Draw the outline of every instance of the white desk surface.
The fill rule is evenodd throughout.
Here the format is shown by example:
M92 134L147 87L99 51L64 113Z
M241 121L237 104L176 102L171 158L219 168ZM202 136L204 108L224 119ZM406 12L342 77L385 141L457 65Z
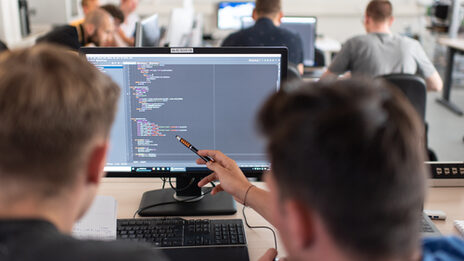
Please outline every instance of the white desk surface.
M97 194L113 196L118 201L118 218L131 218L138 207L142 194L146 191L161 188L161 182L159 179L149 178L130 179L126 178L105 178ZM451 188L429 188L428 195L425 205L425 209L444 211L448 217L446 221L434 221L437 226L444 235L458 234L453 225L453 220L458 219L464 219L464 187L453 187ZM263 255L266 250L274 246L273 238L271 232L267 230L259 229L252 230L245 227L250 257L250 260L256 260ZM246 214L250 225L265 225L270 226L270 224L266 221L253 210L248 207ZM224 216L204 217L203 218L226 219L237 218L242 219L242 205L237 203L238 210L236 214L231 216ZM279 256L285 256L285 251L279 238L278 240ZM257 186L264 188L264 183L256 182ZM202 217L190 217L193 218L202 218Z

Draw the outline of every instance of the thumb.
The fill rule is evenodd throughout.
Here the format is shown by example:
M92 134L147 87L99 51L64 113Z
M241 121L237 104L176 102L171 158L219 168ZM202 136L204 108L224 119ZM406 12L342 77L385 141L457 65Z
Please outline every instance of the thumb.
M268 249L264 255L258 260L260 261L273 261L277 255L277 250L273 248L269 249Z

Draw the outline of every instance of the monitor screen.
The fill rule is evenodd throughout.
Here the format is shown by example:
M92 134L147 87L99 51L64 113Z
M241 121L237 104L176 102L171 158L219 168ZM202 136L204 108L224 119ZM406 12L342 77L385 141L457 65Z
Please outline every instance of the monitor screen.
M303 62L304 66L314 66L315 60L315 49L316 31L317 19L314 17L283 17L281 20L281 27L289 30L299 34L302 40L303 44L303 48L304 58Z
M265 155L264 141L259 136L255 129L256 114L266 98L280 87L281 79L285 77L287 65L287 48L107 48L83 48L86 58L103 72L110 76L122 89L118 110L110 139L110 148L105 169L110 176L149 176L172 175L183 173L208 173L206 167L197 165L195 161L198 157L175 139L177 134L199 149L209 149L220 150L235 160L245 173L256 174L268 169L269 163Z
M283 17L281 20L281 27L289 30L300 35L303 43L304 60L303 61L304 66L314 66L315 62L315 43L316 37L317 17ZM244 29L248 28L254 25L255 22L252 17L241 17L241 28Z
M218 7L217 20L218 28L222 30L239 30L241 27L241 17L251 17L255 6L255 2L220 2Z
M160 29L158 25L158 15L156 14L137 22L136 26L135 45L137 47L155 47L159 46L160 36Z

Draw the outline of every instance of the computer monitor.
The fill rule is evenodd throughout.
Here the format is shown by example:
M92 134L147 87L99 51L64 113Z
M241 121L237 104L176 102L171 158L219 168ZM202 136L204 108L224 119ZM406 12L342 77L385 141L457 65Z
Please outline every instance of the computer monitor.
M155 47L159 46L161 32L158 23L158 13L148 17L136 23L136 27L135 44L136 47Z
M174 8L171 12L169 25L167 31L167 42L170 47L184 47L189 46L192 40L192 33L196 25L195 20L195 13L193 9L185 8Z
M243 2L239 2L225 1L219 3L218 7L217 16L217 25L219 29L224 30L237 30L241 28L241 17L251 17L256 3L247 1Z
M299 34L302 40L303 44L303 48L304 58L303 62L304 66L311 67L309 66L314 66L315 62L315 51L316 31L317 21L316 17L283 17L281 20L281 27L289 30Z
M269 168L269 163L265 153L264 142L254 130L257 111L268 96L279 89L282 79L286 78L287 60L287 48L262 48L81 48L87 60L109 76L123 89L110 139L111 145L105 168L108 177L176 177L177 192L175 198L200 197L203 192L196 184L199 180L211 172L205 167L197 165L195 161L199 158L176 140L176 135L183 137L199 149L213 149L222 151L236 161L246 175L258 175ZM198 202L162 206L147 209L140 215L197 215L230 214L235 212L232 198L224 193L219 193L224 195L212 197L208 195ZM141 203L141 209L162 202L173 201L173 190L146 191Z
M304 60L303 61L304 66L310 67L315 65L315 42L316 38L317 18L315 17L283 17L281 20L281 27L289 30L300 35L303 43ZM241 17L241 28L245 29L253 26L255 22L252 17Z

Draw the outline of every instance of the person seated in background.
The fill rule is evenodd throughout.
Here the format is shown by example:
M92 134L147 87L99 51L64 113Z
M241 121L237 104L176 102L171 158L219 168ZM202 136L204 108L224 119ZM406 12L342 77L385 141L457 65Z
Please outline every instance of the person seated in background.
M113 41L114 27L113 19L109 13L102 9L99 8L87 14L83 23L76 27L68 25L58 27L37 40L38 43L44 42L53 43L65 46L73 50L79 50L80 47L91 46L110 46Z
M30 49L13 51L0 56L0 234L0 260L20 260L25 261L48 260L66 260L70 261L87 260L97 261L104 260L165 260L157 250L126 242L112 242L79 240L70 236L74 223L87 211L93 200L104 174L103 167L105 163L111 126L114 120L120 90L112 80L82 58L58 46L38 45Z
M141 18L136 14L135 10L137 9L138 4L138 0L121 0L120 5L120 10L124 13L125 17L125 21L121 25L121 29L118 33L121 39L129 46L134 46L135 42L135 37L136 24Z
M113 4L106 4L100 7L107 12L112 16L114 23L114 27L115 29L113 35L113 40L108 46L124 47L128 45L121 39L121 38L119 33L121 29L120 26L125 20L125 18L124 14L120 9L119 7Z
M277 228L290 260L339 260L352 261L424 260L464 260L464 241L455 237L425 239L421 242L420 231L427 173L424 162L425 157L423 127L416 112L398 90L379 80L350 80L307 83L294 91L282 90L270 97L261 110L259 117L259 127L267 141L267 150L272 169L264 176L269 190L260 189L251 184L234 161L218 151L200 150L199 155L212 157L215 161L209 161L206 165L213 173L201 180L197 186L203 186L210 182L220 180L219 184L212 191L213 195L221 191L229 192L239 202L254 209ZM278 253L272 248L260 260L273 260ZM197 164L205 164L201 159Z
M253 11L253 18L256 22L254 26L231 34L223 41L222 46L286 46L288 49L288 59L291 64L297 67L300 74L303 74L304 67L303 62L304 57L303 52L303 45L301 37L299 35L288 30L280 27L280 21L283 16L281 5L281 0L256 0L255 8Z
M96 9L100 6L100 4L99 0L82 0L81 2L81 6L84 14L84 18L77 20L69 24L72 26L74 26L76 27L84 22L85 18L86 15Z
M351 38L344 44L341 50L335 57L322 78L332 78L350 71L352 76L362 76L375 77L395 73L414 74L418 74L424 78L426 82L428 91L440 91L443 86L442 79L432 63L427 56L419 42L409 37L391 33L391 27L394 21L392 5L390 1L382 0L372 0L368 5L365 12L364 20L364 26L367 34Z

